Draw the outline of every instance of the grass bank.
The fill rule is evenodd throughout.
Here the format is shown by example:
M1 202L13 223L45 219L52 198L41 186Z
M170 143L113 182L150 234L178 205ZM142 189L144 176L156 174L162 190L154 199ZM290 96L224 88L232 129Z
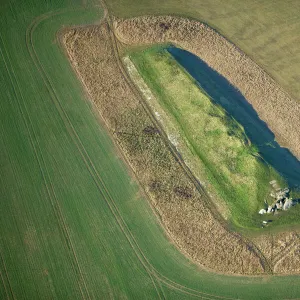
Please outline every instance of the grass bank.
M155 47L142 51L132 52L131 57L144 79L154 92L163 110L172 117L168 119L166 126L173 128L181 135L185 145L179 149L189 162L190 167L195 170L197 165L201 170L200 179L217 198L225 200L230 212L230 221L235 225L245 228L256 228L260 227L262 219L257 213L260 208L264 206L264 200L268 198L270 190L269 181L273 179L283 182L283 180L275 170L261 160L255 146L248 139L244 132L244 128L232 118L219 106L213 103L205 93L195 83L193 78L183 70L166 50L162 47Z

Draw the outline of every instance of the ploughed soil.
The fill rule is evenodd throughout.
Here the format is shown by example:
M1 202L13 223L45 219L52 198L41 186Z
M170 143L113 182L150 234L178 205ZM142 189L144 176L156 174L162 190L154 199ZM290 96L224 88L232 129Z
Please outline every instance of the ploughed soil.
M66 29L61 36L73 66L94 104L147 194L169 237L189 258L203 266L217 272L233 274L265 274L274 271L278 273L296 273L300 271L299 257L300 245L297 233L293 232L289 233L271 234L255 238L255 244L240 235L227 229L225 224L214 214L207 203L206 196L199 191L187 175L179 160L175 157L161 131L145 107L144 100L128 79L119 59L114 35L107 23L103 25ZM198 55L229 80L243 92L259 113L264 120L272 117L278 110L283 97L288 103L281 107L287 119L295 121L293 115L283 108L294 103L279 87L274 87L275 83L256 65L231 44L205 25L195 21L171 17L146 17L127 20L115 20L114 25L117 35L123 42L135 44L147 44L170 41L177 44ZM291 125L282 115L282 133L277 136L285 145L288 141L286 134ZM291 150L299 156L300 150L290 146ZM277 134L271 126L279 127L273 122L269 126ZM250 64L248 72L245 63ZM236 66L240 63L241 69Z

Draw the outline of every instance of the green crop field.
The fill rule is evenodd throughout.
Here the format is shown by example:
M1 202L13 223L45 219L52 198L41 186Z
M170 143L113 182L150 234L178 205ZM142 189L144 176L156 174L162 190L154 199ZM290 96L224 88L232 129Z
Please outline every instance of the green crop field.
M199 181L204 180L212 185L213 194L218 194L221 199L225 200L230 211L230 221L235 225L245 228L261 228L262 217L257 213L261 207L264 207L264 200L268 199L270 191L269 182L274 179L281 183L281 187L285 185L284 181L276 171L258 158L258 154L255 145L250 144L243 128L220 107L212 103L208 96L194 83L194 79L189 75L163 47L155 47L140 51L134 51L130 56L146 83L155 93L158 103L169 116L169 128L175 128L175 135L180 134L185 145L179 150L187 160L203 171ZM221 96L227 97L226 91L219 91Z
M48 1L32 0L16 1L2 0L0 6L0 82L1 86L0 103L0 189L1 193L0 214L0 299L215 299L239 298L248 299L272 299L297 298L300 294L299 277L234 277L219 275L201 270L186 259L168 240L146 200L142 196L136 183L130 178L126 167L119 158L115 147L82 89L56 37L56 32L64 26L98 23L103 14L97 1L56 0Z
M296 99L300 100L300 54L299 50L300 38L299 32L300 30L300 2L297 0L284 1L280 0L265 0L261 1L251 0L247 1L235 0L223 1L225 0L191 0L187 1L181 0L111 0L106 2L114 15L121 17L129 17L143 15L155 15L172 14L190 17L205 22L214 28L239 47L260 65Z

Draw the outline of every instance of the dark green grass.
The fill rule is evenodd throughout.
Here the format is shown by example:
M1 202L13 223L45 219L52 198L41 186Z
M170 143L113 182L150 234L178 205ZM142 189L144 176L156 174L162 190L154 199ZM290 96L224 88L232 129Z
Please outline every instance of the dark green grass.
M38 2L17 7L10 3L12 10L7 9L1 20L1 102L0 106L1 120L0 134L1 138L1 218L0 222L1 240L0 247L1 291L3 298L30 299L65 299L98 298L154 298L158 297L151 278L134 252L115 216L117 212L110 208L113 199L123 202L142 201L136 197L137 187L131 183L124 167L117 158L112 143L98 123L89 105L85 101L79 84L71 69L68 61L56 40L56 31L66 24L92 23L99 20L102 14L101 10L93 6L82 8L80 4L56 3L43 5ZM39 14L54 10L44 17L35 19ZM18 15L16 20L9 14L13 11Z

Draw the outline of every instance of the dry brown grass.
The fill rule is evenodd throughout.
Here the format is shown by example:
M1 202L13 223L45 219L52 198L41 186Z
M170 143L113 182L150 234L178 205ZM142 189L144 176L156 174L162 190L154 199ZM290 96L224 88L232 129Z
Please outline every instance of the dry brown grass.
M291 248L287 254L282 257L278 260L274 266L274 271L275 273L286 274L298 274L300 270L300 245L298 244L291 247Z
M178 45L201 57L206 63L225 77L236 87L237 87L258 113L262 120L266 122L275 135L277 140L282 146L287 147L300 159L300 104L294 100L278 86L274 80L256 64L236 47L209 27L197 21L169 16L154 17L148 16L124 20L116 19L114 22L115 30L118 37L122 42L130 44L148 44L170 42Z
M253 242L262 250L265 256L268 260L272 268L274 273L279 274L300 274L300 246L299 233L293 231L289 232L285 231L285 232L270 233L261 235L259 237L253 238Z
M218 222L205 204L203 198L189 179L180 165L173 156L155 125L148 116L140 101L126 81L120 70L115 57L108 27L104 24L100 26L72 29L64 34L63 40L72 63L89 94L119 145L140 182L149 196L153 206L159 214L166 231L178 247L196 262L207 268L224 273L249 274L261 274L265 272L261 258L253 246L236 233L231 233Z

